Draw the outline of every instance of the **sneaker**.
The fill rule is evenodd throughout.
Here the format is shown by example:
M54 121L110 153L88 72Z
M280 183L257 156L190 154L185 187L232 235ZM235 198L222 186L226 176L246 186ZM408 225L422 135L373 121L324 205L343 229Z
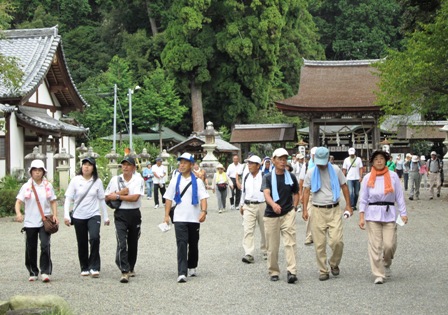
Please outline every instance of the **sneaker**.
M154 209L157 209L159 206L157 203L154 207Z
M218 213L222 213L224 211L221 209L219 209Z
M98 278L100 274L99 271L91 269L90 272L91 276L94 278Z
M287 275L287 281L289 284L293 284L298 281L298 280L296 275L291 273L288 270Z
M268 256L267 253L263 253L263 259L266 260L267 260Z
M45 282L46 283L50 281L50 279L48 275L46 274L41 274L42 282Z
M196 268L192 268L188 269L188 276L192 277L196 277Z
M247 264L254 263L254 259L253 256L249 255L245 255L242 259L242 262L247 263Z
M150 195L149 200L152 200L152 197Z
M234 210L235 208L235 206L233 204L230 208L230 210Z
M334 267L329 267L331 268L331 272L333 276L338 276L340 274L340 270L338 266Z
M374 284L383 284L384 282L383 278L382 277L378 277L374 280Z
M88 271L82 271L80 275L83 276L89 276L90 274L90 272Z
M128 273L129 275L129 277L135 277L136 275L135 271L133 270L132 270Z
M147 200L150 200L150 197L147 197Z
M31 282L37 281L38 279L38 277L36 276L30 276L28 280Z
M413 200L414 199L411 195L411 197L409 197L409 200Z
M240 208L238 205L238 208L237 206L235 210L238 210L239 212Z
M177 278L177 282L180 283L186 283L187 281L187 277L185 275L181 275Z
M122 275L120 279L120 282L123 283L128 283L129 281L129 273L122 273Z
M432 200L434 198L432 196L428 199Z
M321 274L319 275L319 279L320 281L324 281L329 279L329 274L324 273L326 274Z
M279 280L279 276L278 275L274 275L270 277L270 281L271 281L275 282Z
M437 193L437 197L440 197L440 193Z
M390 267L385 267L385 274L386 278L390 278L391 276L391 271Z
M313 240L306 240L304 244L304 245L308 246L312 244L313 244Z

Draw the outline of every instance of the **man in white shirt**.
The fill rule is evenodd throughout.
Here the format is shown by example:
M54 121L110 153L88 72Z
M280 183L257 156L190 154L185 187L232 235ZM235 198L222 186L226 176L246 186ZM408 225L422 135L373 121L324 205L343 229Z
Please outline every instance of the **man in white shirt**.
M106 200L121 200L122 202L119 208L114 211L114 219L116 231L117 242L116 263L122 273L120 283L128 283L130 277L135 277L134 267L136 263L141 226L141 214L140 210L141 204L141 199L145 194L144 190L145 186L144 180L140 174L135 172L136 166L134 158L127 156L121 161L122 169L122 175L114 176L110 181L106 191Z
M162 203L165 204L165 200L163 196L165 193L165 177L167 174L165 168L162 164L162 160L159 156L157 159L156 157L156 165L153 165L152 168L154 176L153 182L154 184L154 201L155 205L154 208L158 208L159 206L159 190L162 197Z
M232 181L233 185L231 189L231 195L230 199L231 209L235 209L239 204L240 203L241 191L238 187L236 177L242 174L242 164L239 163L239 159L238 155L234 155L233 158L233 163L228 166L226 173L227 177L229 177Z
M305 158L303 154L299 153L296 156L296 161L294 165L293 164L294 171L294 175L295 173L296 178L299 178L299 176L302 171L305 167L304 158Z
M170 220L170 212L172 205L176 206L173 216L173 221L175 229L177 248L178 272L177 283L183 283L187 281L187 274L192 277L196 275L196 270L198 263L198 248L200 224L205 221L207 213L207 199L209 196L207 192L203 181L196 178L192 171L193 165L195 161L193 156L188 153L184 153L178 158L180 174L171 180L164 197L166 199L164 223L169 224Z
M344 160L342 170L343 174L346 176L347 184L349 190L351 207L356 211L356 206L358 201L360 186L362 180L363 170L363 164L361 159L355 155L356 152L354 148L349 148L348 152L349 156Z
M255 251L254 236L255 229L257 222L259 227L261 236L261 244L260 248L263 255L263 259L267 259L267 253L263 219L265 207L265 199L264 194L261 190L262 178L262 174L260 170L261 160L259 156L253 155L247 160L248 166L248 171L246 175L243 175L242 182L242 193L240 205L240 212L244 219L244 229L243 246L245 254L241 261L249 264L254 262L254 249Z

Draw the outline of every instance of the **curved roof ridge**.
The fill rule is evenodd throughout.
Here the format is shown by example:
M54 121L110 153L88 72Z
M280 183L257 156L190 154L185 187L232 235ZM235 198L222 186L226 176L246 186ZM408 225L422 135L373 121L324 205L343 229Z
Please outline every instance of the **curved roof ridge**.
M353 66L370 65L376 62L378 62L385 59L375 59L353 60L310 60L304 59L304 66Z

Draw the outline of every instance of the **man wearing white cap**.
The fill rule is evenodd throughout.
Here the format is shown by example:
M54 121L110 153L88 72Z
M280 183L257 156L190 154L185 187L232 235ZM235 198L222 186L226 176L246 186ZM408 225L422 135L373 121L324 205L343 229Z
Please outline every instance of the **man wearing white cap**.
M287 264L287 282L293 284L297 281L296 256L296 223L295 219L299 198L298 192L299 186L296 177L286 170L287 159L289 155L287 151L283 148L279 148L274 151L272 160L275 168L269 173L264 175L261 190L263 191L266 202L266 207L264 217L267 251L267 263L271 281L278 281L280 272L278 261L278 254L280 242L280 236L282 236Z
M363 170L363 164L361 159L355 155L356 152L354 148L349 148L348 152L349 156L344 160L342 170L343 174L346 176L348 189L350 194L350 203L353 209L356 210L356 206L358 201L360 186L362 180Z
M295 176L298 178L303 168L305 168L304 158L305 158L303 154L299 153L296 156L296 161L293 166Z
M328 261L333 276L338 276L340 272L339 265L342 258L344 244L343 239L342 210L339 205L341 188L342 190L346 204L346 209L352 215L353 211L350 205L349 194L346 179L340 168L335 165L329 164L329 150L324 147L319 147L316 151L314 158L314 162L317 166L307 172L303 187L304 193L303 201L304 203L302 217L305 221L308 220L308 212L307 207L309 199L310 193L312 193L312 209L313 217L311 221L311 227L312 233L320 275L319 280L324 281L329 279L326 248L328 234L328 244L332 250L332 255Z
M410 190L410 195L409 200L414 200L414 195L417 200L419 200L420 186L421 179L420 168L421 164L419 156L415 155L413 155L409 164L409 180L411 189Z
M242 179L242 193L240 205L240 212L244 218L243 224L244 228L243 246L245 254L241 261L249 264L254 262L254 253L255 249L254 240L254 235L255 229L257 222L259 227L261 236L261 242L260 247L264 259L267 259L265 234L263 218L265 207L265 198L263 192L261 191L262 179L262 174L260 169L261 163L260 157L253 155L246 161L248 164L248 172Z
M443 167L440 160L437 157L437 153L434 151L431 152L431 157L427 162L427 167L430 189L430 199L434 199L434 187L436 187L437 191L437 197L440 197L441 185L441 178L440 174L443 170Z

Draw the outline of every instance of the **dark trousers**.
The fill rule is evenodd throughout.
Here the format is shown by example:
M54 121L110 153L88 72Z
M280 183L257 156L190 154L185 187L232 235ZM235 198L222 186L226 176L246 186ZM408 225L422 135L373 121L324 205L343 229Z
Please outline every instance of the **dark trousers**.
M233 205L236 207L238 207L240 203L241 191L237 186L236 183L236 179L234 178L229 178L232 180L233 184L233 189L231 189L231 193L230 202L231 206Z
M154 197L155 205L159 205L159 189L162 197L162 203L165 204L165 198L163 198L163 196L165 193L165 184L154 184ZM162 185L164 187L159 187Z
M90 269L100 271L101 262L100 261L100 238L101 216L97 215L92 217L88 219L79 219L73 218L73 224L75 228L77 241L78 245L78 254L81 270L82 271L89 271ZM90 256L89 253L89 242L90 244Z
M122 273L126 273L130 271L134 271L134 267L137 259L138 245L141 229L141 214L140 209L117 209L114 213L116 233L117 242L116 263Z
M52 271L52 265L50 249L50 245L51 235L46 232L45 231L43 226L39 228L25 228L26 237L25 260L25 265L29 272L30 276L38 276L39 272L39 269L37 265L37 255L38 237L40 240L40 259L39 264L41 273L51 275Z
M409 173L403 173L404 184L404 188L406 192L408 189L409 177Z
M200 223L180 222L174 222L177 247L178 273L178 275L187 275L187 271L192 268L196 268L198 264L198 250Z

